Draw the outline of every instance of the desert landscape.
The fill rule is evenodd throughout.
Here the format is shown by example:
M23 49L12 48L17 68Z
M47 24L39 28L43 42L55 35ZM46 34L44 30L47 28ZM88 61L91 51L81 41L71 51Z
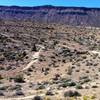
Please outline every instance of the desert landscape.
M32 8L4 7L0 7L0 18L1 16L0 23L0 100L100 100L100 29L99 27L100 23L96 24L91 18L91 23L85 22L85 21L83 11L89 15L93 10L100 12L100 9L95 9L77 8L75 9L73 15L71 12L72 8L63 8L58 7L58 8L50 6L45 6L45 8L40 7ZM72 16L69 21L70 24L61 23L61 19L59 23L53 20L47 21L47 17L41 14L41 17L45 18L43 22L38 20L41 18L38 18L33 20L29 19L29 14L27 18L28 9L33 11L38 10L38 12L43 11L48 11L48 17L51 11L58 11L54 9L57 9L61 12L70 9L68 14L65 16ZM76 15L79 19L80 17L80 21L73 19ZM18 18L19 14L23 20ZM25 12L23 16L20 15L23 14L23 10ZM4 11L6 15L6 19L4 16ZM60 18L63 14L62 15L56 18ZM78 13L76 13L77 9L78 9ZM100 14L98 12L98 17ZM99 20L99 18L95 20ZM71 24L72 18L73 20ZM80 23L84 22L83 24ZM16 11L16 13L13 12ZM46 12L41 12L44 13Z

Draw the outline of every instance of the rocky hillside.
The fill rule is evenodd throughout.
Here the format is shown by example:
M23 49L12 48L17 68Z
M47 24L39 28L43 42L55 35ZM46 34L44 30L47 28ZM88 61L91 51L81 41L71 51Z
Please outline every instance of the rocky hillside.
M78 100L100 100L100 33L100 28L76 27L66 25L54 24L40 24L27 21L19 21L13 20L15 21L3 21L3 23L0 23L0 100L76 100L75 97ZM40 98L41 99L36 99L36 98Z
M80 7L82 8L78 7L62 7L48 6L44 6L30 7L26 7L10 6L11 7L5 6L0 6L0 19L8 19L13 20L15 19L20 20L24 19L22 20L32 20L32 21L37 23L37 22L41 23L39 22L48 23L57 23L71 25L77 26L75 25L81 26L79 25L86 26L91 26L100 27L100 8L86 8Z

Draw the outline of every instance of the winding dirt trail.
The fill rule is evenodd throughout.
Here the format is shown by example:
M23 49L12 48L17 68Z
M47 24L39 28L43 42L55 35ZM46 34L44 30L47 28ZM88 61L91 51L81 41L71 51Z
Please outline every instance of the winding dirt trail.
M44 48L44 46L41 46L40 50L37 52L32 56L32 61L21 71L24 71L31 67L34 63L38 62L40 55L41 51L42 52Z

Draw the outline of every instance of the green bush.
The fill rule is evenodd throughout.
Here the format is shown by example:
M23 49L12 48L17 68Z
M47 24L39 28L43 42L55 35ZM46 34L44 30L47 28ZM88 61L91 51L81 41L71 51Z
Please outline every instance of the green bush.
M77 84L76 87L76 89L83 89L83 87L79 84Z
M75 82L71 81L67 82L65 82L60 86L64 87L71 86L69 87L74 86L77 84Z
M25 82L23 76L24 75L17 75L14 79L15 82L21 83Z

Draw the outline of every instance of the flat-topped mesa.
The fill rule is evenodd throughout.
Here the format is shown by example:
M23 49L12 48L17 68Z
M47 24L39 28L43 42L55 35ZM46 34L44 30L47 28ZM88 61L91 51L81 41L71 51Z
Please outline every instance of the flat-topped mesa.
M51 23L64 24L76 26L89 26L100 27L100 8L93 8L77 7L59 7L48 5L44 6L40 6L32 7L27 7L11 6L0 6L0 19L9 20L30 20L37 23L49 23L49 24Z

